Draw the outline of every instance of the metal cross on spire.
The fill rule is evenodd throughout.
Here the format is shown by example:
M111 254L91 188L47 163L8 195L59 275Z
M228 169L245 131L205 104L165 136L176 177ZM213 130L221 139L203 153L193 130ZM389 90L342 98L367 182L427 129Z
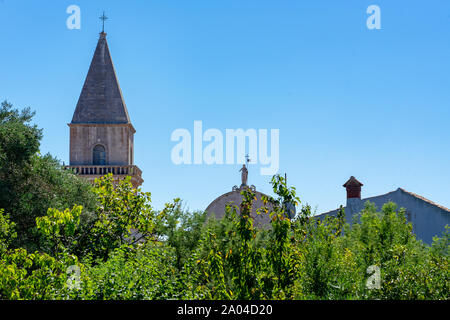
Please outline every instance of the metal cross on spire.
M99 19L102 20L102 33L104 33L104 28L105 20L109 19L107 18L109 17L105 16L105 12L103 10L103 14L100 18L99 16Z

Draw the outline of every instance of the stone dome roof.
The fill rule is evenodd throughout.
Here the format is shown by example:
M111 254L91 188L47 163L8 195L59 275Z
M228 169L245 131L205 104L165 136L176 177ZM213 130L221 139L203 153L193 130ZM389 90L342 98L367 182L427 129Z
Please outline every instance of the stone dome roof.
M233 191L225 193L214 200L209 204L205 211L206 211L208 216L214 215L217 219L221 219L225 215L225 211L227 204L237 205L239 209L243 196L241 193L248 186L241 186L240 188L234 187ZM262 207L263 207L262 196L268 196L256 190L254 186L251 186L252 191L255 193L257 200L253 204L251 215L254 220L254 225L259 226L270 225L270 218L269 214L257 214L257 210Z

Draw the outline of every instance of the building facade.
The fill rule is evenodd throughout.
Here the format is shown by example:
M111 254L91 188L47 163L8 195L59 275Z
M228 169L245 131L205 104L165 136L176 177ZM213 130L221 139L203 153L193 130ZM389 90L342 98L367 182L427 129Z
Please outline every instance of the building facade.
M369 201L374 204L379 210L385 203L394 202L399 208L404 208L407 221L411 223L417 239L422 240L424 243L431 244L434 236L441 236L445 230L445 226L450 224L450 210L431 201L423 197L400 188L394 191L382 195L361 199L361 190L362 184L353 176L342 186L346 188L347 198L345 209L345 221L351 224L355 215L359 214L364 208L366 202ZM329 216L336 216L339 210L337 209L332 211L326 212L316 216L322 218Z

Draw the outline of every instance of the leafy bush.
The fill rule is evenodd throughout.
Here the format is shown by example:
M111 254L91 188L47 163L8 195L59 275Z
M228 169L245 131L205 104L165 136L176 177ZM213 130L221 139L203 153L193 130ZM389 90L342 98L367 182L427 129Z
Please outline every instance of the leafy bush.
M22 110L14 109L10 103L3 101L0 106L0 205L15 223L18 237L14 241L13 245L17 248L22 247L32 251L39 249L39 242L35 227L35 219L46 214L48 208L55 208L61 210L72 207L76 204L83 206L86 213L96 208L95 198L91 185L75 176L71 171L65 170L58 160L48 154L43 156L39 152L39 147L42 136L42 129L38 129L36 125L30 124L34 115L28 107Z
M110 257L106 262L102 262L88 269L86 276L89 284L84 286L84 292L79 296L84 299L93 299L97 300L102 299L128 300L143 299L167 299L176 297L179 293L178 284L176 280L176 270L174 256L171 250L161 245L142 245L136 246L123 245L113 251Z
M134 244L154 238L153 231L155 220L154 212L150 204L150 194L142 192L133 188L129 177L115 184L111 173L95 181L94 191L97 196L98 206L82 224L82 206L74 206L72 210L67 209L63 211L50 208L45 216L36 218L37 229L42 234L41 249L57 257L60 252L74 254L82 258L88 256L93 259L107 260L111 251L125 244Z
M271 213L271 228L267 230L254 228L250 214L255 196L251 190L241 192L244 198L240 208L228 205L225 217L220 221L207 223L198 248L194 255L197 262L189 264L193 282L191 296L198 298L221 299L448 299L449 272L448 267L448 254L449 236L447 232L443 238L436 238L432 246L428 247L414 237L411 225L407 223L403 210L398 210L394 203L386 203L378 213L373 204L367 203L358 220L350 226L344 223L344 212L342 208L337 216L320 220L312 216L309 206L303 206L296 218L289 219L285 211L285 201L299 201L293 188L287 188L282 177L276 176L273 180L274 190L279 196L277 200L270 198L264 201L271 205L261 209L261 214ZM379 287L371 285L372 278L379 272Z
M288 187L284 178L277 175L272 178L273 190L277 197L263 197L264 206L257 213L270 216L270 225L266 228L255 227L251 214L256 197L252 189L243 189L241 206L228 205L223 219L208 218L205 212L188 212L183 210L181 201L176 199L159 212L152 208L150 195L132 187L129 178L115 182L111 174L97 180L93 187L79 179L49 155L43 157L38 153L41 130L30 124L33 114L28 108L20 112L4 101L0 109L0 299L450 299L449 257L450 229L440 238L435 238L430 247L416 239L402 209L398 209L394 203L387 203L379 210L369 202L351 225L344 223L345 212L342 207L336 216L321 220L313 216L309 205L302 205L293 187ZM289 210L294 204L300 209L294 218Z

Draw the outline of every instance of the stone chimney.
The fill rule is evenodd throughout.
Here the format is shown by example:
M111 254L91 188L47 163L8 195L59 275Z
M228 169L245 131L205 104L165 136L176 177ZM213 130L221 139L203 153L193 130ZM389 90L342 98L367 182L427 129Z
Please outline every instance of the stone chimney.
M361 199L361 186L363 186L363 184L357 180L354 176L351 176L349 180L342 186L346 188L347 195L347 199L352 199L354 198Z

